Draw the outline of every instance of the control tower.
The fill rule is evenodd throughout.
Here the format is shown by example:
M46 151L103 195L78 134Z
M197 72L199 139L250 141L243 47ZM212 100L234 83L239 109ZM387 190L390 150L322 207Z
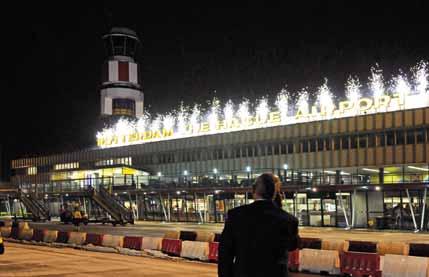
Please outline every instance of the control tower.
M103 36L104 43L106 51L106 56L102 71L103 73L100 91L101 97L101 115L111 122L119 117L125 117L134 118L143 115L143 104L144 96L142 90L139 73L139 67L136 61L137 54L140 46L140 42L135 32L126 28L118 28L116 27L111 29L109 33Z

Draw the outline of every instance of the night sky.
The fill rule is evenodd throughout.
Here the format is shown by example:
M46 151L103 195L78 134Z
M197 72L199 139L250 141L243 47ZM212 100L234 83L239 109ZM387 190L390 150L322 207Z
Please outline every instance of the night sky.
M429 60L429 9L418 2L405 1L400 5L391 4L377 7L357 1L348 5L324 1L301 1L299 6L218 6L217 2L199 2L207 7L170 5L166 2L157 6L137 6L126 1L117 1L113 4L92 4L88 1L66 6L61 0L57 5L27 4L2 9L2 54L3 66L0 107L1 144L10 158L69 151L93 146L99 119L99 85L104 52L101 36L113 26L124 26L136 30L142 42L140 59L146 108L153 112L164 112L176 107L182 100L186 103L205 102L215 95L222 99L239 99L244 96L254 99L263 95L274 95L285 85L293 92L305 87L315 91L326 76L333 90L342 93L348 74L358 75L366 84L370 67L378 61L388 78L400 68L407 70L421 59Z

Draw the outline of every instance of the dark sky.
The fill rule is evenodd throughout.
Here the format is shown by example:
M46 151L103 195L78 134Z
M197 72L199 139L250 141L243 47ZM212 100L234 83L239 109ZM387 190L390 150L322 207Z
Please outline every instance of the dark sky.
M200 1L200 6L173 6L167 2L155 6L135 5L137 1L93 4L89 1L64 5L65 1L59 1L57 5L36 3L30 6L24 3L1 9L3 67L0 106L1 143L10 158L81 149L94 145L100 107L98 89L104 52L101 36L113 26L123 26L135 29L143 43L140 59L146 108L156 112L163 112L178 106L179 102L192 103L196 101L202 103L216 95L221 99L246 97L253 98L268 94L273 95L286 84L291 92L306 86L312 91L327 77L334 90L342 93L345 80L349 74L358 74L366 84L370 67L377 62L384 68L386 78L401 68L406 70L421 59L429 60L429 9L419 2L404 1L377 6L360 1L342 1L338 4L332 1L299 1L300 5L268 6L259 5L221 6L212 1Z

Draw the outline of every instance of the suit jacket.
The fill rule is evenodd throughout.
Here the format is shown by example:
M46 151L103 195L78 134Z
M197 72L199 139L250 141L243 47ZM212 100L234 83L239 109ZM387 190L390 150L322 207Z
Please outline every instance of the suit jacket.
M279 208L271 201L260 200L248 205L238 207L233 209L228 212L224 229L221 236L219 248L218 277L260 277L267 276L271 277L284 276L285 267L284 262L287 251L292 251L298 247L298 222L296 218L288 213Z

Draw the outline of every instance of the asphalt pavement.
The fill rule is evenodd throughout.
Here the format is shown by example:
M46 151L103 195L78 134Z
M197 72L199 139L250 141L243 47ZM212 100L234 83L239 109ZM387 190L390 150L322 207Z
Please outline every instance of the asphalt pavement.
M129 256L111 253L107 253L93 252L68 248L58 248L10 243L6 243L6 251L5 255L0 256L0 277L22 276L46 276L71 277L90 276L111 277L123 276L172 277L216 277L217 268L215 264L154 258ZM320 276L298 273L294 273L289 276L296 277Z

